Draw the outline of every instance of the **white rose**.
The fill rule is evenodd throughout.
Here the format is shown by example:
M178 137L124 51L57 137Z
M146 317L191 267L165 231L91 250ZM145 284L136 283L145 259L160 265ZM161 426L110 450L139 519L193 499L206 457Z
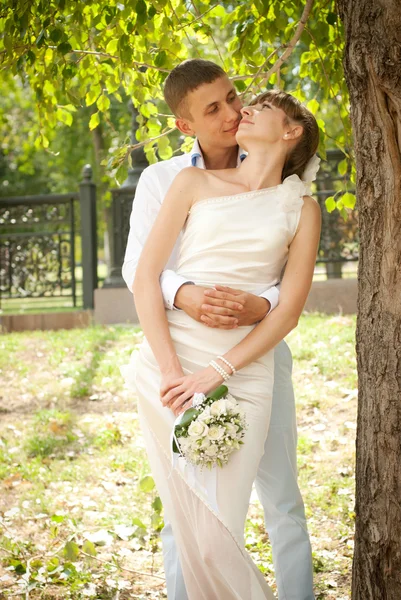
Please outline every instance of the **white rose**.
M205 454L209 457L214 457L217 455L218 451L218 447L215 445L211 445L207 450L206 448Z
M180 437L179 439L178 437L178 441L180 448L182 451L183 452L187 451L191 445L191 440L188 438L184 437Z
M197 407L205 401L206 397L203 393L196 393L193 395L192 402L192 406L196 408Z
M209 447L210 445L210 441L208 437L205 437L202 441L200 448L205 449Z
M233 413L237 412L239 406L237 401L236 400L232 395L228 394L227 393L226 400L225 398L226 402L227 409L229 413Z
M221 426L213 425L209 428L208 434L207 435L209 439L214 441L222 439L225 433L225 428Z
M227 412L227 404L226 400L223 399L215 401L211 406L210 409L211 415L216 416L218 417L226 414Z
M192 437L200 438L206 436L208 433L208 425L205 423L197 419L193 421L192 421L188 429L188 435Z
M206 422L211 419L210 407L208 406L206 406L202 412L201 412L197 418L198 422L199 420L202 421Z
M238 430L238 426L234 424L230 423L227 423L225 426L227 432L231 437L235 437Z

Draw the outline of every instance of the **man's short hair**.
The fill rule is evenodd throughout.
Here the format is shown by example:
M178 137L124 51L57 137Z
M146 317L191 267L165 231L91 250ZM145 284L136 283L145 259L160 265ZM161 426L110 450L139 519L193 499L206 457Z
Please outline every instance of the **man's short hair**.
M211 83L217 79L226 75L225 71L218 65L210 61L201 59L188 59L183 62L173 69L168 76L165 82L164 89L164 98L174 115L179 116L190 116L189 110L185 101L188 94L204 84Z

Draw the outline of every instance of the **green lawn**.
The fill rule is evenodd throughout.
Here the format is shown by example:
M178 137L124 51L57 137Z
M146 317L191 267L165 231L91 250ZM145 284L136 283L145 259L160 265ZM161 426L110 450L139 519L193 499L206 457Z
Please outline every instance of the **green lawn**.
M139 430L134 397L124 388L118 368L142 337L140 331L127 327L95 327L69 331L2 334L0 341L0 597L61 599L166 598L163 575L159 532L162 525L161 506L152 482ZM354 346L355 318L338 316L304 315L297 329L287 338L294 355L294 378L298 407L300 485L304 495L313 549L317 599L349 600L354 517L354 448L356 409L356 370ZM261 506L253 496L246 531L247 547L270 582L274 582L270 546L264 530Z

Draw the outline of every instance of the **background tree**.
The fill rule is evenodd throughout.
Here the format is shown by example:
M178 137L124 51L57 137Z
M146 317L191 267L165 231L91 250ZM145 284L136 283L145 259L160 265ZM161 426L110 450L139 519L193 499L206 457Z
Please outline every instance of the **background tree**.
M357 442L356 497L356 531L353 578L353 600L398 600L401 596L401 513L400 509L401 483L400 471L401 453L401 215L401 12L397 0L338 0L345 27L345 72L350 93L357 168L357 191L360 221L360 247L357 343L359 389Z

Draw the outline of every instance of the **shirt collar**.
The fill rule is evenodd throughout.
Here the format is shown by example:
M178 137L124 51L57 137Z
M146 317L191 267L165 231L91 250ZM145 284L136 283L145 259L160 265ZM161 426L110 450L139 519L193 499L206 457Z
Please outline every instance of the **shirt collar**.
M204 160L201 149L199 143L196 138L194 144L190 153L191 166L200 168L205 169L205 165ZM243 149L239 148L238 152L237 167L239 167L242 161L246 158L247 154Z

